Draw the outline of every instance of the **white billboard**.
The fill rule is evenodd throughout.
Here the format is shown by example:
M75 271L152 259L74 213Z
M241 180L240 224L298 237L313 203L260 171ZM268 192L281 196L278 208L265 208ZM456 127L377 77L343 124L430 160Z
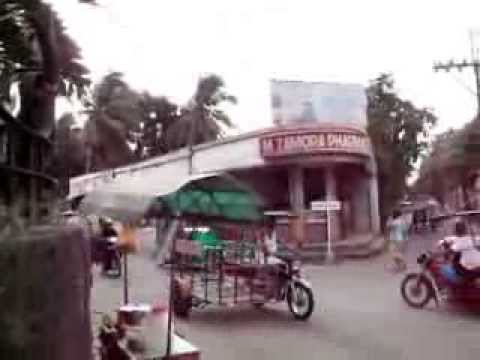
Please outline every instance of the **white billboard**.
M299 123L349 123L364 127L366 126L366 113L367 101L364 87L356 84L342 84L323 82L314 82L271 80L271 89L273 120L276 125L285 125Z

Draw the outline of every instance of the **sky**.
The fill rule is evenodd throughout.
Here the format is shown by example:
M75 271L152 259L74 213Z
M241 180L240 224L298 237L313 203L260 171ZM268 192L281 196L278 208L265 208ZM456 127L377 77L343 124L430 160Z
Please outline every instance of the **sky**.
M99 0L100 6L93 7L81 4L76 0L50 0L63 18L70 34L81 46L85 63L91 70L94 81L111 70L123 72L127 81L135 88L166 96L179 103L186 103L195 90L198 79L206 73L217 73L224 78L228 91L238 97L238 104L226 109L241 132L271 125L272 121L270 106L269 79L278 79L356 83L367 86L369 81L383 72L392 73L401 96L414 102L418 107L430 107L440 120L434 133L460 127L474 116L476 109L473 72L469 70L434 73L431 66L437 61L461 60L471 57L470 32L478 33L474 40L480 47L480 1L380 0L289 1L279 0L189 0L162 1L156 0Z

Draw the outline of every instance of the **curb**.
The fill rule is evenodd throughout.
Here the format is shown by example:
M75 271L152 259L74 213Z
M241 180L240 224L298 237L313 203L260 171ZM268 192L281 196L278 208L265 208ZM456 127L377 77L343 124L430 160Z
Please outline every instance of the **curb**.
M340 252L335 253L335 259L334 263L338 263L344 260L359 260L372 258L378 256L382 254L386 251L387 247L387 241L383 235L373 236L372 239L359 248L347 250L346 252L338 251ZM302 257L302 263L314 265L327 264L326 253L322 252L323 253L311 254L304 254Z
M378 235L372 239L366 248L355 252L343 254L342 258L349 259L366 259L383 254L387 249L387 243L386 238L382 235Z

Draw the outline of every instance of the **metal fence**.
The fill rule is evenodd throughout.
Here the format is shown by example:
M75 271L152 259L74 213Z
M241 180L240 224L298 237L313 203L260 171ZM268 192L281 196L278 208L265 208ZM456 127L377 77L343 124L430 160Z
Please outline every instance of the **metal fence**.
M5 111L0 111L0 231L16 219L21 218L27 224L31 225L41 223L52 214L52 195L58 191L58 184L55 178L47 174L48 161L51 157L53 146L52 141L24 125Z

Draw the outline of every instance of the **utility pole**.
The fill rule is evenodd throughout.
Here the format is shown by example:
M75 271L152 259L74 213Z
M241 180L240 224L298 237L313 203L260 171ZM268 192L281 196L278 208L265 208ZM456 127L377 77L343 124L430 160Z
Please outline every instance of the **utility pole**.
M470 35L471 45L471 60L463 60L462 62L458 62L451 60L445 63L438 62L434 63L433 68L435 72L442 70L448 72L452 69L456 69L461 72L465 68L471 68L474 73L476 85L476 91L475 93L477 101L477 116L480 116L480 62L478 58L475 53L473 38L473 34L471 31Z

